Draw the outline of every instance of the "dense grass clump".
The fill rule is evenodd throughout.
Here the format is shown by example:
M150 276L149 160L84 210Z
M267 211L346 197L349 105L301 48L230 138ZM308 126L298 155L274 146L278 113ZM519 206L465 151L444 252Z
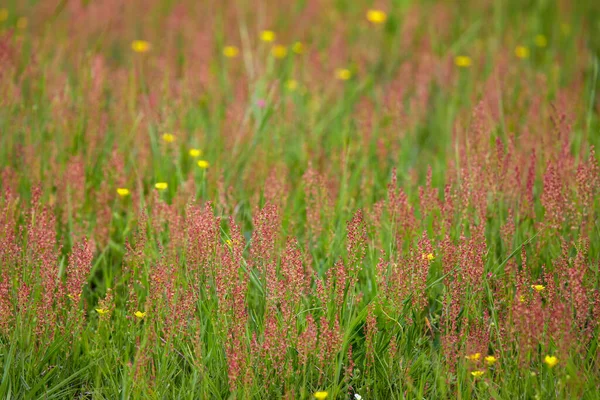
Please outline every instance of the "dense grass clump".
M600 4L596 1L383 1L210 1L176 0L10 1L0 6L0 398L379 399L562 399L599 397L600 249L600 166L595 150L600 144Z

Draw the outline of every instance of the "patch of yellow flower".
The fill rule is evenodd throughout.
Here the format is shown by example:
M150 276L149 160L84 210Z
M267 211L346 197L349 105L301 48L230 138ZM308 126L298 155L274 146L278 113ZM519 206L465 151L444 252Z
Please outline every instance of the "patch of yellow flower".
M351 70L343 68L339 68L335 70L335 75L338 80L346 81L350 79L352 76Z
M189 155L194 158L196 158L202 155L202 151L199 149L193 148L189 150Z
M151 47L151 45L148 41L140 40L136 40L132 41L131 46L132 50L137 53L145 53L149 51Z
M433 261L435 257L434 257L433 253L425 254L426 253L422 254L422 259L424 260Z
M283 45L275 45L271 50L271 52L272 56L278 59L282 59L286 57L288 52L287 47Z
M235 46L230 45L223 47L223 55L228 58L236 58L239 54L239 48Z
M495 356L491 355L485 357L485 361L487 364L488 365L492 365L497 362L497 358Z
M463 68L467 68L471 66L472 64L472 60L470 57L466 56L456 56L454 60L456 66Z
M292 51L297 54L302 54L304 51L304 47L302 43L298 41L294 43L292 47Z
M529 57L529 50L527 47L523 46L520 45L515 48L515 54L518 58L523 59L525 59Z
M480 353L473 353L475 354L467 355L466 358L471 361L476 361L480 359L481 355Z
M298 83L296 80L292 79L286 81L285 86L287 90L291 91L295 91L298 87Z
M260 35L260 39L261 41L269 43L274 41L276 38L276 33L270 30L263 30Z
M129 189L125 188L117 188L117 194L122 197L125 197L129 195L130 193Z
M544 285L536 284L538 285L533 285L531 286L535 291L539 293L540 292L542 292L545 288L545 286Z
M145 312L137 311L133 314L138 318L141 319L145 317L147 313Z
M162 136L163 141L167 143L171 143L175 141L175 137L173 134L169 133L164 133Z
M319 391L315 393L314 394L315 399L319 400L323 400L327 398L328 396L328 392L324 391Z
M526 302L524 301L526 300L524 295L520 295L522 296L519 296L519 301L522 303Z
M158 190L166 190L168 188L168 184L165 182L158 182L155 184L155 188Z
M200 169L205 169L209 168L210 165L208 161L204 160L199 160L197 163L198 167L202 168Z
M558 364L559 362L558 358L554 356L552 356L546 355L543 362L547 364L549 368L552 368Z
M387 14L383 11L374 9L371 9L367 11L366 17L368 21L374 24L382 24L386 22L387 18Z
M103 315L109 312L110 310L107 309L97 308L95 309L98 314Z
M478 378L482 376L482 375L486 372L482 370L478 370L476 371L472 371L471 374L473 376L476 378Z

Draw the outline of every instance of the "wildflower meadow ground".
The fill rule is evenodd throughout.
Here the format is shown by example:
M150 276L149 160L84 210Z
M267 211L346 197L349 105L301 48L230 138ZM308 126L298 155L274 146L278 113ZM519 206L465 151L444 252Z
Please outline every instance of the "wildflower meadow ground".
M591 0L381 0L2 0L0 8L0 399L600 399L600 167L597 151L600 141L600 1Z

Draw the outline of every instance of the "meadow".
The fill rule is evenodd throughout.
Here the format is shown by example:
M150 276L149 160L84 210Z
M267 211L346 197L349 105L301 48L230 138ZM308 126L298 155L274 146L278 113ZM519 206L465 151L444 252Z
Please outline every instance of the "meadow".
M381 0L2 0L0 12L0 399L597 399L600 385L600 168L597 151L600 141L600 2L592 0Z

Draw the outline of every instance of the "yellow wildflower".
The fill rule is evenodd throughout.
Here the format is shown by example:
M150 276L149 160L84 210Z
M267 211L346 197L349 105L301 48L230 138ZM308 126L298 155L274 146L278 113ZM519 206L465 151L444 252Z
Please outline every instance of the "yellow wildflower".
M384 24L387 19L387 15L384 11L372 9L371 9L367 11L366 17L368 21L374 24Z
M28 25L28 21L26 17L21 17L19 18L18 19L16 25L18 29L22 30L26 29Z
M295 91L298 87L298 83L296 80L290 79L285 84L286 88L290 91Z
M175 141L175 137L173 134L169 133L166 133L162 135L162 137L163 141L167 143L171 143Z
M302 43L298 41L294 43L292 47L292 51L297 54L302 54L304 51L304 47Z
M518 58L523 59L528 58L529 56L529 50L527 47L523 46L517 46L515 49L515 54Z
M537 284L539 285L533 285L531 286L534 290L538 292L538 293L543 291L545 288L545 286L541 285Z
M228 239L227 238L226 243L229 247L231 247L233 242L231 241L233 240Z
M199 149L193 148L189 150L189 155L194 158L195 158L199 157L202 153L203 152Z
M338 80L342 80L344 81L349 80L352 76L351 70L343 68L339 68L335 70L335 75Z
M130 193L129 189L125 188L117 188L117 194L122 197L125 197L129 195Z
M288 52L287 47L283 45L275 45L271 50L271 52L272 56L278 59L282 59L286 57Z
M261 33L260 37L261 41L269 43L274 41L276 38L276 33L270 30L263 30Z
M207 169L210 165L208 161L204 160L199 160L197 163L198 167L200 167L202 169Z
M435 258L433 254L434 253L424 254L426 253L422 254L422 259L425 260L425 259L429 261L435 260L433 259Z
M520 295L522 296L519 296L519 301L522 303L526 302L524 301L526 300L524 295Z
M544 35L540 34L539 34L535 36L534 41L535 45L539 47L546 47L547 45L547 39Z
M471 374L473 376L476 378L478 378L482 376L482 375L486 372L482 370L478 370L476 371L472 371Z
M324 391L319 391L315 393L314 392L314 397L318 400L323 400L327 398L328 396L328 392Z
M149 51L151 47L151 45L148 41L140 40L135 40L131 43L131 47L134 52L139 53L145 53Z
M158 190L164 190L168 188L168 184L165 182L159 182L155 184L155 188Z
M94 309L99 313L97 314L103 315L109 312L111 310L99 308Z
M471 66L472 64L472 60L470 57L466 56L456 56L454 60L456 66L463 68L467 68Z
M475 353L471 355L467 355L466 358L471 361L476 361L480 359L481 355L480 353Z
M553 356L550 356L546 355L543 362L547 364L549 368L552 368L559 363L559 361L557 357Z
M136 311L134 314L136 317L141 319L145 317L146 316L146 312Z
M489 365L494 365L492 364L496 363L497 359L495 356L491 355L485 357L485 362Z
M2 8L1 10L0 8L0 22L6 21L8 19L9 13L7 9L6 8Z
M238 56L239 54L239 49L235 46L228 45L230 46L225 46L223 49L223 55L228 58L234 58Z

